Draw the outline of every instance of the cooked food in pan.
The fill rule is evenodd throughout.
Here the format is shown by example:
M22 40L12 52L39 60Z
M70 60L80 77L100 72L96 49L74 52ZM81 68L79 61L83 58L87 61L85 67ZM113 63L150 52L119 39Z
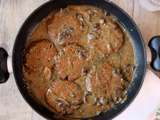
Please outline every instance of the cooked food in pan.
M80 118L93 117L109 110L118 104L122 104L127 98L127 91L133 77L135 64L133 47L129 39L131 39L122 26L115 18L115 17L103 10L92 6L83 5L71 5L56 12L54 11L45 18L33 29L28 37L24 58L23 69L23 75L29 91L34 99L35 99L52 111L58 115L67 118Z

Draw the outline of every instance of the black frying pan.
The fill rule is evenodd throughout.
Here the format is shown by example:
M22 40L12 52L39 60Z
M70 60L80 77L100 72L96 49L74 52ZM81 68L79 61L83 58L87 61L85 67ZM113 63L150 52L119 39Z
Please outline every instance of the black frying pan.
M128 90L128 97L126 101L122 104L117 105L112 109L105 113L103 113L98 116L93 118L95 120L107 120L112 118L116 116L124 110L133 101L140 89L141 88L146 70L147 61L146 52L141 34L133 20L121 9L114 4L110 2L106 2L102 0L53 0L55 1L50 1L41 6L30 15L24 23L19 32L16 39L14 46L12 59L12 63L13 71L17 85L22 95L29 105L36 111L41 115L48 119L56 119L56 116L50 111L47 108L40 104L31 97L28 92L25 84L23 78L23 73L22 68L23 64L23 56L26 42L27 38L28 35L34 26L38 23L52 11L56 9L64 8L68 5L73 4L84 5L82 4L96 6L103 9L108 11L113 15L117 17L117 19L130 35L132 39L132 44L134 47L135 56L136 62L136 66L135 73L133 78L133 82ZM6 82L9 76L9 73L7 67L7 59L8 55L6 51L2 48L0 50L0 83L2 83ZM154 37L150 43L150 47L151 47L154 54L153 53L154 62L152 62L152 66L157 70L160 70L160 59L159 55L160 51L160 47L158 46L160 39L159 37Z

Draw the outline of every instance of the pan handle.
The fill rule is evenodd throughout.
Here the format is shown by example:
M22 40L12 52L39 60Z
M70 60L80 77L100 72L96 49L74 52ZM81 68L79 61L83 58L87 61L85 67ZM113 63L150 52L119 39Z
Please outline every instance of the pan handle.
M151 39L148 45L151 50L152 58L150 65L150 69L151 67L155 74L157 74L160 78L160 72L159 74L160 70L160 36L156 36L152 38Z
M8 54L4 48L0 48L0 83L4 83L8 80L9 76L9 74L7 66L7 62Z

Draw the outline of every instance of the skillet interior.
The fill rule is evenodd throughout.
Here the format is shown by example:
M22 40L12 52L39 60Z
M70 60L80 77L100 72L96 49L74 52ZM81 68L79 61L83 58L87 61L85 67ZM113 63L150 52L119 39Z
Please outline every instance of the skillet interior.
M52 112L43 106L39 104L30 97L25 84L22 78L23 78L22 73L23 75L22 65L23 67L23 58L25 45L27 38L28 35L34 26L38 23L52 11L59 8L63 8L67 6L69 4L79 4L77 5L83 4L96 6L100 8L105 9L115 16L116 16L118 20L128 32L132 39L132 43L134 47L135 52L136 64L135 77L134 75L133 81L128 92L128 97L126 101L123 104L116 106L116 109L112 109L104 114L101 114L101 115L94 118L94 119L99 120L105 119L110 119L114 117L128 106L135 97L137 94L143 82L143 78L145 73L146 67L146 56L142 38L135 24L129 16L121 9L112 3L109 3L102 0L66 0L68 1L62 0L54 0L56 1L52 1L48 2L39 8L33 13L31 14L25 22L20 30L16 40L15 43L13 51L13 66L14 74L16 79L17 85L21 93L25 99L36 111L42 115L47 118L53 119L55 117Z

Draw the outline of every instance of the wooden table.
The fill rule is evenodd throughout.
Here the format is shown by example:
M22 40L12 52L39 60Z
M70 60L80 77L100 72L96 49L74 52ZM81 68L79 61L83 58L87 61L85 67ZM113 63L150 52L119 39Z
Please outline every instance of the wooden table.
M46 0L0 0L0 46L4 47L8 50L9 54L10 55L11 55L14 42L15 38L20 27L23 23L24 21L31 12L44 3L48 1ZM17 88L15 83L13 74L11 74L9 79L7 83L0 85L0 120L42 120L44 119L31 109L24 100L20 94ZM149 40L152 36L160 34L160 12L152 13L148 12L142 8L139 4L139 0L113 0L113 2L114 2L128 12L129 15L135 20L141 31L146 44L147 45Z

